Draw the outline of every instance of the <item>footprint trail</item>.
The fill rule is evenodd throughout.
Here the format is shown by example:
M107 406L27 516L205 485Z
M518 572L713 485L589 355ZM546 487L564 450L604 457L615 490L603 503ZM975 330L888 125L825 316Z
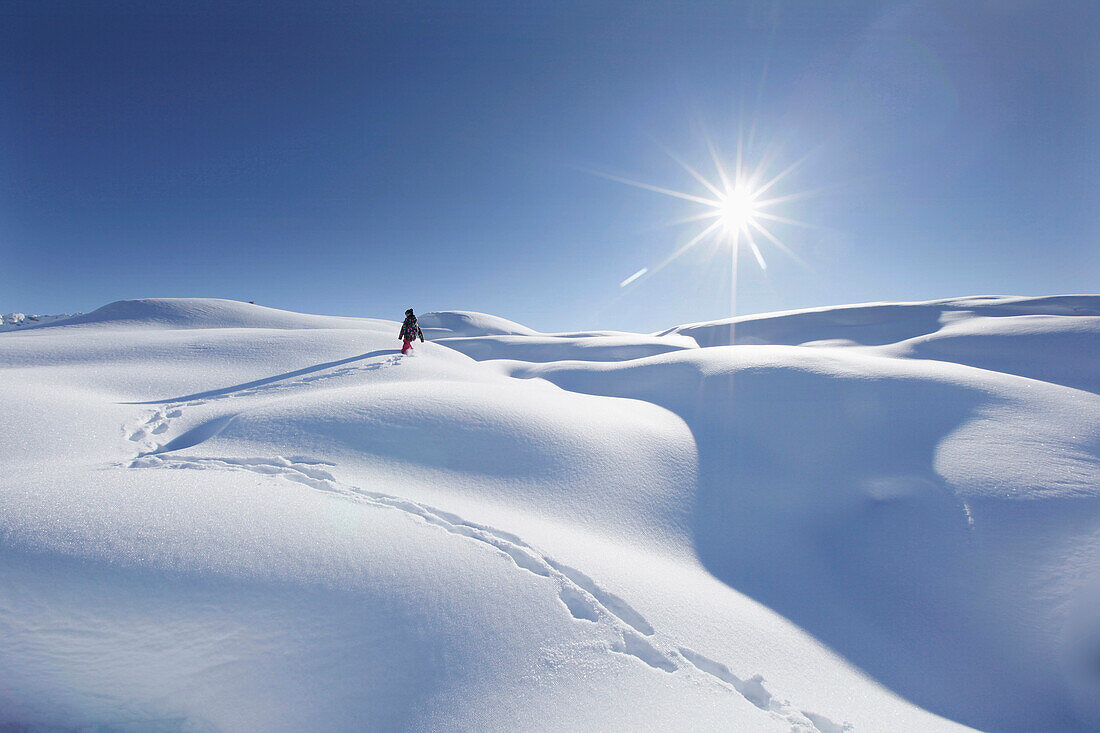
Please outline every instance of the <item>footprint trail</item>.
M610 653L628 655L664 674L698 673L743 698L766 713L791 725L791 733L842 733L853 729L848 723L838 724L818 713L797 709L771 695L759 674L742 680L724 665L687 648L667 643L645 618L620 597L604 589L584 573L539 552L515 534L463 519L456 515L409 499L369 490L341 482L328 470L333 464L296 457L263 457L249 458L173 456L171 451L200 444L211 435L189 441L186 433L159 445L155 438L169 433L172 420L183 417L185 407L198 407L213 401L255 394L281 392L355 372L396 365L401 357L391 358L384 362L334 369L293 380L270 381L212 395L208 398L163 403L142 421L124 429L127 438L141 449L135 458L119 466L132 469L173 469L245 471L280 478L357 502L401 512L464 539L475 541L505 556L520 570L556 583L560 604L576 622L601 625L611 630L613 642L606 647ZM224 423L231 422L234 416L225 416Z

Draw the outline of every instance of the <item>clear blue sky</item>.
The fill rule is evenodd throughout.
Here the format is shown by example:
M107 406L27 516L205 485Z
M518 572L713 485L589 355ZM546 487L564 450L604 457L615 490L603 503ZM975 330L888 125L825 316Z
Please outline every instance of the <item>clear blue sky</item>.
M774 207L775 213L814 224L812 229L772 221L768 226L807 266L760 239L766 274L741 251L737 303L739 313L875 300L908 300L975 294L1045 294L1100 291L1100 14L1096 2L637 2L154 2L7 2L0 3L0 311L72 312L132 297L213 296L311 312L399 318L405 308L481 310L550 330L594 327L645 330L729 315L729 252L704 244L625 289L618 284L642 267L653 267L701 228L663 225L700 207L593 175L595 171L698 194L705 192L663 149L712 175L705 139L712 139L728 162L755 120L749 164L769 154L771 175L806 157L771 193L817 192Z

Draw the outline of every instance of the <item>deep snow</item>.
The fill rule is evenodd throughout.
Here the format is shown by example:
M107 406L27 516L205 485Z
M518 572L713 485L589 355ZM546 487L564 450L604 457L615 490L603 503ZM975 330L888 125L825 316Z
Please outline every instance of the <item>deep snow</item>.
M125 301L79 316L0 334L0 724L117 730L610 730L675 729L765 731L1096 730L1100 715L1100 295L1045 298L983 298L828 308L683 326L655 335L602 332L543 334L494 316L456 311L420 316L428 342L399 357L396 321L311 316L210 298Z

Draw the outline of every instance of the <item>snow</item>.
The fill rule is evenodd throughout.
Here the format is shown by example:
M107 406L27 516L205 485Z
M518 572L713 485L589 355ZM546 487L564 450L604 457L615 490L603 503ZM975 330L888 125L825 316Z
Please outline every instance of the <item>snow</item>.
M680 334L692 337L702 346L741 344L781 344L794 345L830 342L864 345L889 344L937 332L944 323L976 317L998 318L1040 315L1056 316L1065 324L1079 317L1100 316L1100 307L1095 296L1070 295L1066 296L1033 297L984 296L910 303L873 303L812 309L741 317L675 327L658 335Z
M691 338L672 336L658 337L628 334L600 334L580 336L565 335L504 336L486 337L441 338L437 342L478 360L509 359L531 362L544 362L574 359L584 361L621 361L686 349L699 348Z
M56 326L94 325L113 328L180 328L195 329L218 328L310 329L321 328L378 328L386 324L378 320L300 314L253 304L221 299L199 298L168 298L164 299L141 299L118 301L104 306L87 314L77 315L47 325Z
M682 326L657 335L605 332L542 334L496 316L454 311L419 316L428 341L400 357L397 321L305 315L231 301L197 299L123 300L87 314L0 335L0 705L0 726L161 730L697 730L807 731L1096 730L1100 717L1100 295L1044 298L980 298L828 308Z
M494 335L518 335L531 336L537 333L530 328L503 318L480 313L463 311L447 311L422 314L418 316L418 322L426 338L436 339L446 337L483 336Z
M61 320L71 318L70 314L52 315L27 314L16 312L0 315L0 332L14 330L20 330Z

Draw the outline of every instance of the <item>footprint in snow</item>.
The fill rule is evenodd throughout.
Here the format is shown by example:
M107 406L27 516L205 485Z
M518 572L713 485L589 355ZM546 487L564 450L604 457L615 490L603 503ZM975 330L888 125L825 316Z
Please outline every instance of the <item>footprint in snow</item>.
M184 468L242 470L282 477L318 490L335 493L410 514L452 533L487 544L510 558L517 567L538 576L556 580L560 586L559 599L573 619L589 623L608 623L617 628L618 638L610 647L610 651L633 656L654 669L670 674L678 671L677 659L731 688L755 706L792 723L794 730L816 731L820 733L845 733L853 728L848 723L838 724L819 713L795 710L784 702L777 701L764 686L760 674L743 680L732 673L726 666L684 647L667 655L646 637L655 635L653 627L623 599L603 589L586 574L538 553L516 535L464 520L459 516L397 497L339 484L333 475L318 466L334 464L317 461L300 461L277 457L273 459L229 459L164 456L168 450L199 443L223 429L236 416L226 416L197 427L151 453L143 454L129 464L131 468ZM148 427L155 435L168 431L169 419L182 417L182 410L177 407L154 415L128 437L131 441L140 442L148 437ZM206 403L202 399L185 404L194 407ZM299 384L317 380L319 376L300 380Z

